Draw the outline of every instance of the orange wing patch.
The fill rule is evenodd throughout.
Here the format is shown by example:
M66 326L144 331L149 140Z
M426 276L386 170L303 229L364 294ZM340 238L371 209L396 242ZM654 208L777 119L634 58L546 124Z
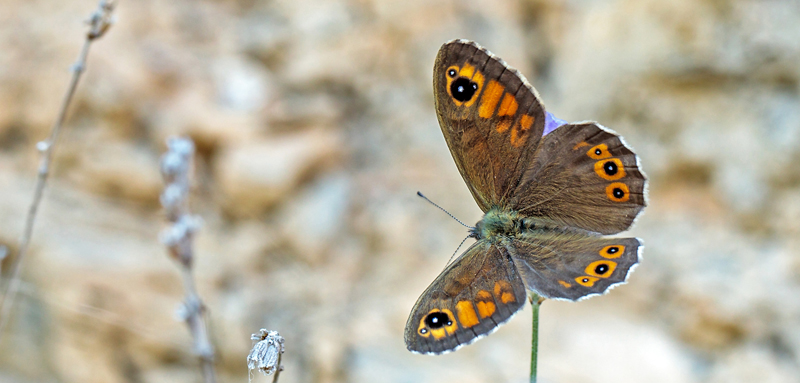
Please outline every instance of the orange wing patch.
M475 67L469 63L465 63L463 67L458 71L458 75L463 77L472 78L475 72Z
M529 130L535 120L536 119L532 116L526 115L522 115L522 116L519 123L520 125L521 130L525 131Z
M505 133L510 128L512 120L508 119L503 119L497 124L496 131L499 133Z
M527 132L530 128L534 121L534 117L526 115L522 115L520 119L514 127L514 129L512 130L510 139L511 143L514 147L520 147L524 143L527 136Z
M513 293L513 290L509 282L502 280L495 283L494 288L494 293L495 297L499 299L503 304L507 304L512 302L516 302L516 299Z
M476 296L477 305L478 312L481 318L486 318L491 316L495 312L496 308L494 301L492 297L491 293L485 290L480 290Z
M475 92L475 94L472 99L471 99L464 104L467 107L471 107L476 101L478 99L481 92L483 90L485 77L480 71L476 70L473 66L469 64L465 64L460 72L463 77L468 77L478 85L478 88ZM469 76L467 76L467 71L471 71L473 73Z
M476 313L472 302L464 300L466 301L459 301L456 305L456 312L458 320L462 327L467 328L471 327L479 323L479 320Z
M566 288L570 288L572 285L569 283L565 281L561 280L558 280L559 284L560 284Z
M589 146L589 144L587 142L583 141L577 144L573 147L573 150L576 150L582 147Z
M513 116L516 112L518 108L518 104L514 96L510 94L506 93L501 103L500 107L498 111L498 116Z
M453 95L451 91L451 86L456 76L451 76L450 73L452 72L457 74L458 73L460 69L459 67L454 65L455 66L450 66L446 71L445 73L447 73L446 78L446 90L448 94L453 99ZM453 100L456 104L460 106L462 103L454 99Z
M519 131L518 126L514 126L516 127L511 131L510 143L515 147L520 147L524 141L525 134L520 134Z
M494 113L498 103L505 89L505 88L495 80L490 80L482 96L479 109L479 116L482 118L490 118Z

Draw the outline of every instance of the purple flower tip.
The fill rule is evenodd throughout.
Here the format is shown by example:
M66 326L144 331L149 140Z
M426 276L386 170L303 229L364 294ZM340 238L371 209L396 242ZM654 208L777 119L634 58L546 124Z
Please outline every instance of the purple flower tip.
M546 135L563 125L567 124L567 122L563 120L557 118L550 113L551 112L546 112L545 125L543 135Z

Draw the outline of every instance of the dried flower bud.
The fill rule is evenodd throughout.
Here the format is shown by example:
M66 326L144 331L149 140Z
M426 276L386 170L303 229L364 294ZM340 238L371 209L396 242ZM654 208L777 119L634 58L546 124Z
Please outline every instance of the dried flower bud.
M101 37L105 34L114 22L112 15L113 10L115 5L115 1L101 1L96 11L92 13L86 23L90 25L90 29L87 33L87 37L91 40Z
M167 142L170 151L177 153L185 157L189 157L193 155L194 151L194 146L193 141L187 138L183 137L170 137Z
M282 371L282 366L280 366L280 357L284 352L284 338L280 336L277 331L269 331L265 329L261 329L259 334L253 334L250 339L258 341L253 347L247 358L248 366L249 370L257 369L266 375L270 375L275 372Z
M177 177L188 177L188 173L190 165L191 159L194 153L194 144L190 139L183 137L170 137L167 141L167 152L162 156L161 165L161 171L165 179L170 182Z
M168 210L173 209L177 209L181 204L184 200L186 190L181 185L175 184L168 184L165 188L160 197L160 201L163 206Z

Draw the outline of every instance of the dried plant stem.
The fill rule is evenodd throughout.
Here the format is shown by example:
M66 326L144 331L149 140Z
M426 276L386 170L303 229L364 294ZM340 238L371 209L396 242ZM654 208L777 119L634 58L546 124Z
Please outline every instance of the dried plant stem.
M205 307L196 291L193 275L190 268L182 268L182 273L186 295L184 305L185 312L184 313L186 322L194 339L194 350L200 359L203 372L204 381L207 383L215 383L214 354L214 348L210 341L205 320Z
M0 344L2 341L3 331L9 319L12 306L20 286L20 276L21 266L29 247L38 210L46 184L50 169L54 152L61 129L81 76L85 69L90 46L97 39L103 36L112 24L111 13L115 5L113 1L101 0L96 10L92 13L88 22L90 26L86 39L77 60L71 69L72 77L59 109L58 116L51 129L49 137L44 141L37 143L36 147L41 152L41 156L33 199L29 207L23 232L20 239L18 252L12 263L10 275L0 305Z
M193 142L186 138L170 138L167 143L168 151L161 158L161 172L166 184L160 199L171 225L161 233L161 241L167 246L170 256L179 263L185 291L185 299L179 314L187 324L194 341L194 352L199 356L205 383L214 383L216 379L214 365L214 348L210 341L205 318L205 307L197 291L192 269L194 256L193 245L193 237L200 225L200 218L191 214L189 210L190 173L194 148Z
M529 298L532 308L532 329L531 352L530 375L530 383L536 383L537 379L537 370L538 348L538 338L539 316L539 308L544 299L539 296L534 292L529 293Z
M273 383L277 383L279 378L280 372L284 369L281 367L277 369L273 378ZM281 361L282 353L278 355L277 364L279 366L281 366Z

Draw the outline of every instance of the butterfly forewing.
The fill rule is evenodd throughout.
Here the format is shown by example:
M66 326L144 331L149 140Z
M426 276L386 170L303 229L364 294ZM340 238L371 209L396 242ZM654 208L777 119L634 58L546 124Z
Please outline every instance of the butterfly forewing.
M413 309L406 325L405 336L406 345L410 351L428 354L438 354L451 351L492 331L523 307L527 294L522 280L507 252L507 248L495 246L483 240L477 242L441 273L419 298Z
M636 155L624 144L619 136L595 123L565 124L544 137L541 142L535 158L529 165L524 174L520 185L515 191L511 203L512 208L527 216L540 217L562 226L578 228L604 234L613 234L628 229L637 215L645 206L645 191L646 179L639 167Z
M519 183L527 164L533 157L533 152L541 138L544 127L544 109L535 92L521 74L475 43L457 40L445 44L440 50L434 66L434 90L437 114L442 131L459 170L479 206L485 211L494 206L502 205Z

